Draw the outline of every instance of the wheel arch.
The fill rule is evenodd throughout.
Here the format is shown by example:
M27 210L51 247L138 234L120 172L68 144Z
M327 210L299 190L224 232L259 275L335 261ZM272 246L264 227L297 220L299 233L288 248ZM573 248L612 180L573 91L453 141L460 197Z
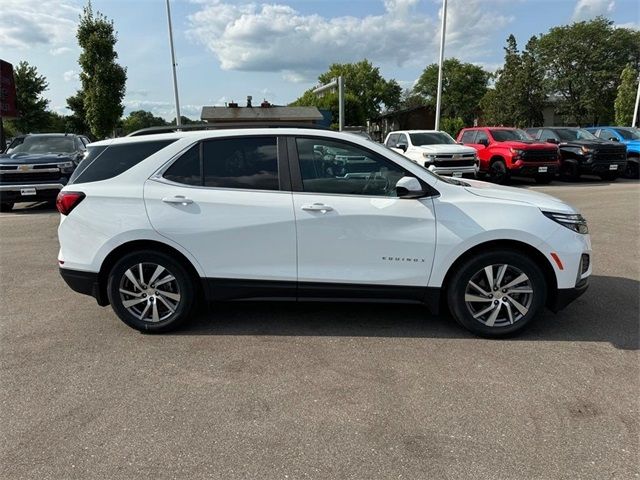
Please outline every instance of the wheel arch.
M98 275L98 287L99 291L98 302L101 305L108 305L107 287L108 277L109 273L115 264L122 256L136 251L145 250L155 250L167 254L182 265L193 279L197 289L196 298L201 299L208 293L206 283L200 276L197 270L190 260L181 252L175 248L164 243L154 240L145 239L126 242L113 249L105 258L102 263Z
M473 246L460 255L449 267L443 279L440 298L440 307L446 311L446 304L447 292L451 278L458 268L467 260L477 254L489 250L509 250L518 252L526 255L534 259L537 265L541 267L546 282L547 292L547 305L552 305L557 295L557 279L552 265L550 261L541 251L527 243L516 240L490 240Z

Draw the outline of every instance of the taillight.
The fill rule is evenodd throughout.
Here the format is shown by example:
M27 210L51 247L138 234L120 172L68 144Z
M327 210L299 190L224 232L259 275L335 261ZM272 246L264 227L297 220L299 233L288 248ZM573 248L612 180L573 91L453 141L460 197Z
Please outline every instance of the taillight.
M85 198L85 194L82 192L66 192L62 191L57 195L56 202L56 207L59 212L63 215L67 215Z

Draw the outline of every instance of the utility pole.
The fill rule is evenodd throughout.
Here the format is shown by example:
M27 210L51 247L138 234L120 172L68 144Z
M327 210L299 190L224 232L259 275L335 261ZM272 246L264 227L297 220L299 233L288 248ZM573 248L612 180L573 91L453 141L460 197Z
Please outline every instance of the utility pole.
M447 0L443 0L442 15L441 36L440 40L439 63L438 77L436 102L435 123L435 130L439 130L440 118L443 71L444 52L445 44L446 17L447 9Z
M171 18L170 5L169 0L166 0L168 27L169 37L171 56L172 65L173 81L175 101L176 117L176 125L181 127L181 118L179 100L177 80L175 56L173 39Z
M339 76L329 83L320 86L313 90L313 93L318 94L328 90L336 88L338 89L339 113L339 131L342 131L344 127L344 80L342 76Z

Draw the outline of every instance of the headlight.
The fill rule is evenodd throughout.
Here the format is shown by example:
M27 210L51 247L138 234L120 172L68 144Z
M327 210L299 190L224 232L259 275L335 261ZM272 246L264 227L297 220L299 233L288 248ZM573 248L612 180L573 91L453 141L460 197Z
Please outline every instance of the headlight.
M58 166L62 172L66 173L70 173L74 170L75 166L74 162L70 161L68 162L59 163Z
M581 148L581 152L584 154L589 154L594 150L588 147L582 146Z
M516 156L519 156L523 154L524 152L524 150L511 148L510 151L510 152Z
M556 222L578 233L583 234L588 234L588 228L587 223L585 219L582 215L578 214L569 214L549 212L545 212L541 212L547 217Z
M428 162L432 162L436 160L436 155L423 152L423 156L426 160Z

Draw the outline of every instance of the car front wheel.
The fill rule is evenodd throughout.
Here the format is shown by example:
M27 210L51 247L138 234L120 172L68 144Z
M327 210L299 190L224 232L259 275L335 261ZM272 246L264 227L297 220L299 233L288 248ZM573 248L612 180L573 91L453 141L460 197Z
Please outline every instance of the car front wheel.
M0 205L0 212L9 212L13 209L14 203L12 202L1 202Z
M193 279L182 265L164 253L151 251L140 251L127 254L114 265L108 277L107 291L112 308L121 320L129 326L140 331L159 333L174 329L188 319L193 309L195 294Z
M460 265L450 280L447 292L447 299L451 313L457 322L472 332L485 337L501 337L511 335L522 330L540 313L546 303L547 289L545 278L541 270L528 256L516 251L489 251L468 259Z

